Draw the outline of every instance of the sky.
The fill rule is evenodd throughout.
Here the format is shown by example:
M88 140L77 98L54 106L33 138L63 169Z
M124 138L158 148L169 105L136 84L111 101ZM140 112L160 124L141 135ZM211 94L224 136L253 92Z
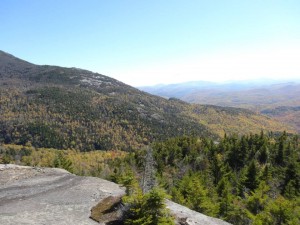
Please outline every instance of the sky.
M0 0L0 49L27 61L41 65L57 65L67 67L75 67L94 71L115 78L125 83L135 86L144 86L165 83L175 83L189 81L203 80L220 82L229 80L270 79L300 79L300 0L185 0L154 0L148 1L132 0Z

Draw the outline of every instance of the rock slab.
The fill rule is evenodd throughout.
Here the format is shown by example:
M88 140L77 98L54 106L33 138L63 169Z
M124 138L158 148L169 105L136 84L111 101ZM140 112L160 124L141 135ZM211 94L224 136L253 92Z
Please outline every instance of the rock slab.
M166 200L166 205L169 210L170 210L171 214L175 217L177 225L230 225L230 223L228 223L222 220L215 218L210 217L205 215L189 209L189 208L183 206L168 200Z
M89 218L91 214L91 208L101 201L109 196L122 196L125 191L116 184L99 178L87 177L82 177L76 176L62 169L50 168L37 168L13 165L6 165L0 164L0 224L11 225L19 224L42 225L77 225L85 225L100 224Z
M112 222L119 218L119 207L116 206L121 203L121 198L125 193L123 188L116 184L99 178L76 176L62 169L52 168L39 168L13 165L11 164L6 165L0 164L0 224L11 225L72 225L83 225L104 224ZM201 214L166 199L166 204L172 214L176 219L176 225L230 225L227 222Z

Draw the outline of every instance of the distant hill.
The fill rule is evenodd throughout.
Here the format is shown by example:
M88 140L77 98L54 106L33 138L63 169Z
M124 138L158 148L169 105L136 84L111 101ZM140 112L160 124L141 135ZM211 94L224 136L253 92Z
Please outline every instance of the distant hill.
M192 81L180 83L170 84L162 84L151 86L142 86L137 88L140 90L157 95L168 98L170 97L183 98L191 95L200 94L204 92L217 92L215 93L246 90L263 86L266 84L275 84L278 82L274 80L253 80L249 81L236 81L219 83L215 82L203 81Z
M149 87L141 87L142 90L165 97L176 97L187 102L202 104L209 104L227 107L236 107L248 109L265 114L280 121L291 125L300 132L300 81L280 81L282 82L271 80L260 80L256 81L231 82L222 84L214 83L194 82L168 85L164 85Z
M155 140L163 140L167 138L187 134L212 137L217 139L226 132L243 134L251 132L256 133L264 130L281 131L285 130L293 132L291 128L259 114L243 109L203 105L192 105L175 98L167 99L151 95L104 75L76 68L68 68L44 65L36 65L17 58L0 50L0 142L24 145L32 145L38 147L51 147L61 149L72 148L84 151L99 149L115 149L128 150L140 147Z

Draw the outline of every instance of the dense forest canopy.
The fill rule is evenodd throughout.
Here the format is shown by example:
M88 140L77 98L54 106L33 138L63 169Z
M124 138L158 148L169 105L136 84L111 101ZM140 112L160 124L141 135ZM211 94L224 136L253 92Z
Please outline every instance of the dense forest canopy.
M235 224L299 224L300 220L300 148L298 136L290 136L285 133L279 136L271 134L265 135L262 131L261 135L232 136L223 138L220 142L216 143L209 139L202 139L191 137L174 138L154 145L156 159L160 184L172 195L173 200L205 214L218 217Z

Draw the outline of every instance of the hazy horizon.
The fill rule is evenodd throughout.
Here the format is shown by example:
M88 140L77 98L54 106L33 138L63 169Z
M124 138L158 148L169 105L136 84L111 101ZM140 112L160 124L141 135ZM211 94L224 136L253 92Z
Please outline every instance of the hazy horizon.
M0 37L0 49L32 63L82 68L103 74L114 78L133 86L147 86L164 83L168 84L199 80L217 82L264 79L287 80L300 80L300 60L300 2L294 0L288 1L256 1L216 1L212 2L168 0L164 1L98 1L94 0L80 1L67 0L61 1L55 0L33 1L2 0L0 4L0 18L3 32Z
M188 81L173 83L175 82L165 83L159 83L151 85L147 85L135 86L133 87L150 87L170 85L176 85L194 83L200 82L213 84L217 85L234 84L239 84L252 83L264 85L268 85L293 82L296 83L300 83L300 78L292 78L288 79L282 78L278 79L266 78L261 77L263 78L252 79L238 80L227 80L219 81L199 80L186 80ZM265 83L265 82L269 82L270 83Z

